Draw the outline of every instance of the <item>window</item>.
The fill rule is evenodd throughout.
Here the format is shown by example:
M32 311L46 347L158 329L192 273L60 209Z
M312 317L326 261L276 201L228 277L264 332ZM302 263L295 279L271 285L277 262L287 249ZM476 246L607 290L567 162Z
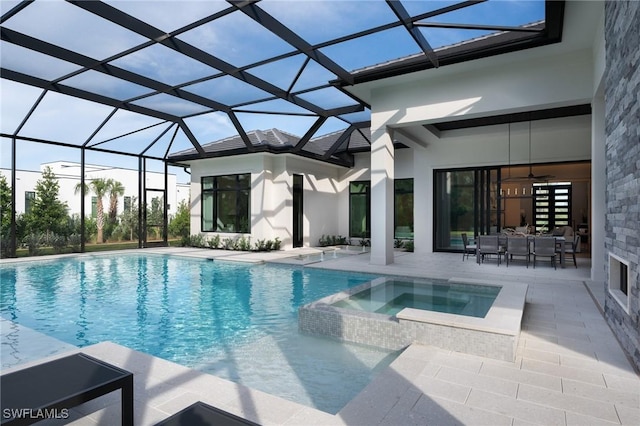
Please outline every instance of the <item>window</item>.
M630 304L628 291L629 277L629 266L628 262L609 252L609 271L608 284L609 292L613 297L622 307L628 314L630 311Z
M125 196L124 199L124 211L131 211L131 196Z
M33 206L33 202L35 201L36 196L35 192L31 191L25 191L25 213L29 213L31 210Z
M398 179L394 181L394 219L395 227L394 238L401 239L413 239L414 234L413 229L413 178L407 179Z
M246 174L203 177L201 181L202 187L202 232L219 232L246 233L250 232L249 216L250 208L250 196L251 174Z
M371 212L370 191L370 181L355 181L350 183L349 191L350 201L350 222L349 237L370 238L370 233ZM413 237L413 179L399 179L394 181L394 206L395 238L408 239Z
M355 181L350 183L349 192L350 200L350 220L349 237L355 237L366 238L370 237L370 181Z
M97 218L97 197L93 196L91 198L91 217L93 218Z
M451 251L463 249L462 233L466 233L471 236L489 232L493 227L497 228L498 214L498 209L494 186L496 170L488 169L456 169L452 170L435 170L434 175L434 248L438 251Z

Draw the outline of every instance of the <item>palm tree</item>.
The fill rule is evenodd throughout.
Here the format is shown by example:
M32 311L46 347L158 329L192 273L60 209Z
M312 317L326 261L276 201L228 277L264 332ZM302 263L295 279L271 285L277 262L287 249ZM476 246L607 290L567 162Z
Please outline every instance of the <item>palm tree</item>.
M109 178L109 198L110 202L109 211L109 218L111 222L115 222L117 217L118 197L124 195L125 191L125 187L118 181Z
M87 187L82 191L85 196L89 189L96 195L97 203L96 202L97 214L96 222L97 228L97 243L103 243L104 211L102 198L106 195L111 185L109 184L110 179L97 178L91 180ZM82 190L82 186L79 182L74 190L76 194Z

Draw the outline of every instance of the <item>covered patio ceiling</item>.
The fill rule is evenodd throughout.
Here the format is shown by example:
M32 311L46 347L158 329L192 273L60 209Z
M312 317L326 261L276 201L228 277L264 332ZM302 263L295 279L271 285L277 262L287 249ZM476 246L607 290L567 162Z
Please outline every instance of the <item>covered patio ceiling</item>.
M187 1L35 1L2 1L1 34L2 119L0 141L31 141L171 161L179 153L193 151L189 159L228 155L223 149L202 149L206 143L236 137L244 146L234 145L234 154L269 150L269 145L255 138L255 131L276 128L295 136L277 150L347 166L353 165L352 152L362 150L362 140L369 142L370 106L345 89L352 85L561 41L564 9L564 1L412 1L408 0L302 1L267 0ZM329 144L324 135L336 135Z

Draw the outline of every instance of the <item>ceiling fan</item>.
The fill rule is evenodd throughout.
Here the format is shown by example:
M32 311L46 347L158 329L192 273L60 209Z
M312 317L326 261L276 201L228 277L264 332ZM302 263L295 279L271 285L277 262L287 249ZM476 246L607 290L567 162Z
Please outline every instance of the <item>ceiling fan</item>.
M501 180L504 182L510 182L533 181L548 181L556 176L550 175L534 175L532 171L531 152L531 120L528 123L528 130L529 166L529 172L527 176L511 176L510 151L510 122L508 129L509 163L509 176Z

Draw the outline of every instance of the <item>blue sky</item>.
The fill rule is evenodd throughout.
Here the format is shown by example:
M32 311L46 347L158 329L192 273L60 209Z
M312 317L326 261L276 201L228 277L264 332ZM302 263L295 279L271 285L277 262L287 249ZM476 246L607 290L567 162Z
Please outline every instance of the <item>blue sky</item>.
M6 27L100 60L148 41L139 35L116 26L66 2L38 0L4 23ZM263 0L257 4L311 44L321 43L374 26L389 23L396 18L383 0ZM289 52L292 48L241 13L234 13L181 34L179 38L235 66L242 66L276 55ZM82 144L113 109L49 91L19 134L26 136ZM390 30L342 44L323 48L321 52L348 71L419 52L403 27ZM211 74L211 68L161 45L153 45L111 62L115 66L173 85L191 81ZM111 5L167 33L230 6L222 1L108 1ZM544 1L491 1L434 18L433 22L478 23L501 25L518 25L543 19ZM120 110L92 141L99 142L148 126L154 127L101 145L112 149L128 149L147 145L168 127L159 120ZM48 79L55 79L73 72L77 66L2 41L1 56L3 67ZM1 115L0 126L3 133L13 133L43 91L2 79ZM64 80L64 84L123 100L149 93L149 89L94 71L88 71ZM219 101L231 105L269 95L233 77L224 77L185 86L184 90L203 96L214 93ZM238 118L246 130L278 128L301 136L315 120L311 117L239 113ZM19 142L18 169L37 169L42 162L59 160L79 161L79 150ZM185 119L201 144L234 135L236 131L226 114L216 112ZM288 88L306 57L300 55L249 70L253 75L284 89ZM167 95L157 95L138 99L135 103L142 106L160 106L164 111L179 114L199 113L202 109L200 105ZM421 29L434 48L487 34L486 31ZM353 100L332 89L301 94L302 99L314 102L326 108L348 105ZM321 84L336 77L312 61L295 84L294 91ZM455 3L451 1L406 1L402 2L410 14L419 14ZM137 168L137 160L89 153L87 161ZM246 106L245 110L266 109L281 112L305 112L301 108L283 101L273 101L257 106ZM4 139L0 146L0 167L10 167L10 143ZM345 128L348 124L332 118L317 133L324 134ZM168 146L173 132L171 129L149 153L161 156ZM191 147L189 141L179 132L170 152ZM2 13L19 2L1 0ZM356 117L366 119L367 112Z

